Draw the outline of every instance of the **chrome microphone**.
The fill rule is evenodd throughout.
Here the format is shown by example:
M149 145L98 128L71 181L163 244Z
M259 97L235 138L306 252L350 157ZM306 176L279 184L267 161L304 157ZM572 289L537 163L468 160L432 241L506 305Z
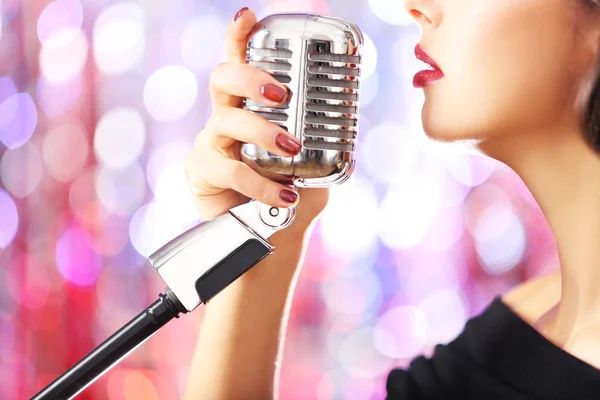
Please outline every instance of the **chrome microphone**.
M296 13L272 15L260 21L262 27L250 39L247 51L247 63L268 72L280 82L291 89L293 96L284 104L275 108L265 106L250 99L245 99L244 108L253 112L280 126L299 139L303 146L301 152L293 158L275 155L252 144L243 144L241 159L262 175L271 179L288 182L292 178L297 187L325 187L341 183L349 178L355 166L354 151L358 132L359 86L361 55L364 40L360 29L352 22L328 16Z
M345 182L353 172L355 143L357 138L360 65L363 37L358 27L350 21L321 15L296 13L271 15L259 22L263 26L252 36L247 49L247 62L268 72L291 89L293 94L287 103L273 109L245 98L243 107L279 125L297 137L303 145L301 152L292 158L280 157L252 144L242 145L242 160L264 176L277 181L292 182L299 187L325 187ZM213 297L274 250L268 240L271 235L293 223L296 208L276 208L252 200L230 210L223 216L200 224L170 241L148 258L167 285L166 291L152 304L35 396L32 400L71 399L172 319L193 310Z

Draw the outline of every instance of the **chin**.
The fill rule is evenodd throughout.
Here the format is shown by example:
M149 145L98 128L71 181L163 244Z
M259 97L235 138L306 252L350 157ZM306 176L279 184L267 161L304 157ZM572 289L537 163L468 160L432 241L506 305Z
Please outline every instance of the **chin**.
M438 142L480 141L489 136L489 127L484 124L479 124L471 117L465 116L461 118L455 114L451 115L442 115L442 113L437 113L429 112L424 108L422 114L422 125L425 135L431 140Z

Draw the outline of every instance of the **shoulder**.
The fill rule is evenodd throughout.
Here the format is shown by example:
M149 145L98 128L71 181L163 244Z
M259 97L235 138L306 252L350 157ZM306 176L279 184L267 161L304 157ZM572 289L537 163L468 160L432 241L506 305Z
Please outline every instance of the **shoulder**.
M505 304L526 321L531 324L536 321L556 304L559 302L561 295L561 279L560 272L556 271L536 278L531 279L521 284L502 295L502 300Z

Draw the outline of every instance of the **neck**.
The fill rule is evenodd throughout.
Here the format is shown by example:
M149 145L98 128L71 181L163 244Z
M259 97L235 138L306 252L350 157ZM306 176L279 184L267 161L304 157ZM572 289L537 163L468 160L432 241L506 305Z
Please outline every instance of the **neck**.
M486 154L506 164L518 174L527 186L544 214L555 237L559 256L562 289L560 303L556 306L552 326L559 331L558 336L566 340L590 324L598 321L600 313L600 213L600 156L586 144L581 132L576 129L558 129L552 132L546 131L540 134L512 136L488 140L480 144L480 149Z

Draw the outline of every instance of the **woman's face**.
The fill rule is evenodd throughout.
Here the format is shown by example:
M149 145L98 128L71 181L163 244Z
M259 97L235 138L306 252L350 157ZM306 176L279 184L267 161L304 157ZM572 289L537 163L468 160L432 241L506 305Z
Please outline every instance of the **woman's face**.
M444 77L424 87L425 101L422 116L424 129L428 136L438 140L483 139L495 136L543 130L547 127L577 123L596 74L597 49L600 42L600 0L405 0L406 9L420 24L422 31L421 46L443 71Z

